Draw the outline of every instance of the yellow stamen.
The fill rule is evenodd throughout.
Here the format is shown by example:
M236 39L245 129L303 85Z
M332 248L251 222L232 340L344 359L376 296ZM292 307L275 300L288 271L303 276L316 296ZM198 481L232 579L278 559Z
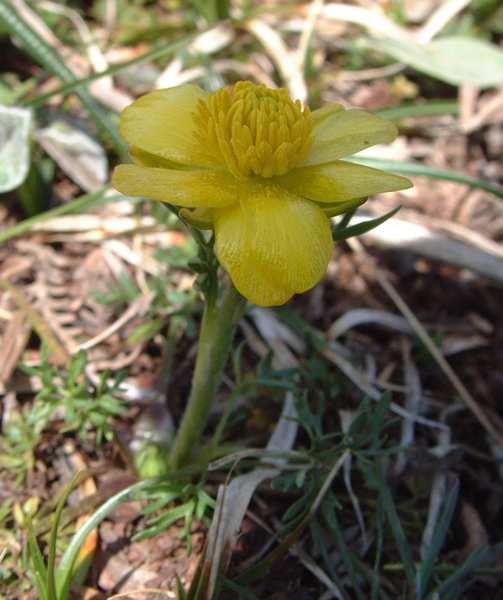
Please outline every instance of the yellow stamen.
M215 93L208 94L207 102L199 98L192 116L195 126L194 135L204 150L220 160L239 181L247 181L253 174L268 177L285 174L305 157L314 139L311 135L313 120L308 107L302 109L299 101L292 102L285 88L274 90L267 88L264 83L257 86L249 82L238 82L235 87L233 97L227 88L220 89Z

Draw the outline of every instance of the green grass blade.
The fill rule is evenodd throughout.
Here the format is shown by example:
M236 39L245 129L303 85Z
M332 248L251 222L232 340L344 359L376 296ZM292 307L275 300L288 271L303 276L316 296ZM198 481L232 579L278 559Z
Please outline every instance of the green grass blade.
M40 600L48 600L47 595L47 570L44 559L37 541L32 521L30 518L28 524L28 544L30 556L34 567L38 591L40 596Z
M56 51L40 37L38 33L29 26L9 3L0 1L0 24L12 35L19 39L29 54L46 69L66 83L73 83L78 80L75 75ZM74 91L92 115L100 129L108 135L115 149L118 154L125 154L127 150L127 145L120 135L118 129L87 89L78 88Z
M336 571L333 562L334 562L327 547L327 542L320 527L317 514L311 519L310 528L313 541L317 550L320 554L328 574L332 581L337 587L343 600L351 600L345 588Z
M428 599L438 598L442 598L450 592L454 587L458 585L476 569L481 565L495 559L503 554L503 541L493 547L483 551L479 547L474 550L460 567L451 575L441 582L435 590L428 597Z
M421 175L453 181L464 184L487 191L503 199L503 189L502 187L483 182L459 173L419 163L359 156L353 156L343 159L351 162L371 167L396 173L412 175Z
M100 204L104 204L118 199L123 196L119 194L115 196L104 196L105 192L110 189L110 185L108 185L94 192L80 196L74 200L24 220L0 232L0 244L17 236L27 232L34 225L45 221L54 217L86 210L91 207Z
M218 577L224 584L227 588L236 593L239 598L245 600L261 600L252 593L248 591L241 586L237 584L223 576L224 575L219 574Z
M187 600L187 595L184 588L182 583L178 575L179 574L175 574L176 580L177 600Z
M403 563L405 574L410 585L413 586L415 582L415 573L416 571L413 558L410 547L407 540L391 494L387 484L384 463L382 460L378 460L377 465L376 482L379 487L385 513L393 534L397 548Z
M426 588L431 576L439 554L450 526L456 506L459 490L459 481L456 480L445 498L444 509L436 526L434 534L425 556L417 572L416 578L417 582L417 600L422 600L426 592Z
M350 237L362 235L375 228L392 217L401 209L401 205L391 211L380 217L365 221L352 226L345 227L340 229L336 228L332 229L332 237L335 243L342 241Z
M56 575L56 588L60 598L64 598L68 596L70 586L72 570L81 547L89 534L107 515L113 508L133 495L146 489L155 484L175 479L200 472L200 469L194 468L188 468L184 470L171 473L170 474L144 480L127 487L110 498L95 511L84 523L73 536L60 561Z
M66 487L64 492L57 506L54 516L53 523L50 534L48 552L47 575L47 600L67 600L67 596L58 596L56 589L55 578L55 571L56 549L59 523L64 506L69 495L72 490L79 475L80 471L75 474Z
M356 558L351 550L345 541L336 516L334 506L327 506L327 502L322 502L322 514L329 533L334 539L336 547L342 558L346 567L347 575L351 582L352 588L358 600L366 600L361 588L355 566Z
M133 67L149 62L152 62L175 53L178 49L188 45L193 40L212 28L210 27L198 30L167 45L154 49L134 58L112 66L105 70L93 73L85 77L68 82L53 90L23 100L19 103L26 108L30 106L35 108L45 104L47 100L56 95L64 95L75 92L79 89L103 77L115 75Z
M372 112L388 120L396 121L396 120L407 117L444 115L446 114L457 115L459 112L459 105L457 100L436 100L432 101L426 101L422 103L412 102L393 107L389 107L373 110Z
M371 589L371 596L370 600L377 600L380 589L380 573L382 569L382 559L384 551L384 509L382 499L380 496L377 503L375 520L376 522L376 532L375 553L374 565L373 568L374 578Z

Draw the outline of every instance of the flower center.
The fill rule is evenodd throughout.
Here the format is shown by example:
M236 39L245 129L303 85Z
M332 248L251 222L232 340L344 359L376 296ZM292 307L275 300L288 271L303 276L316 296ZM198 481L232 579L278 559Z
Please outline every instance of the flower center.
M206 102L200 98L192 115L195 126L194 135L203 148L226 165L234 176L241 181L247 181L253 174L269 177L286 173L305 157L314 139L311 135L313 120L308 107L302 110L299 100L293 102L284 88L275 90L267 88L264 84L254 85L250 82L239 82L235 85L233 97L227 88L220 89L215 93L209 93Z

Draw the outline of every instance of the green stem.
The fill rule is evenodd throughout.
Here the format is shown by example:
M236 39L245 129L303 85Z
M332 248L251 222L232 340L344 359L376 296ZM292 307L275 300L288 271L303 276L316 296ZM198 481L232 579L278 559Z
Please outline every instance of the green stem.
M202 321L197 355L190 396L182 421L171 450L169 460L171 470L176 470L189 463L191 458L198 449L202 434L205 427L210 409L226 362L237 325L242 316L247 300L237 291L229 277L219 303L209 298L207 300Z

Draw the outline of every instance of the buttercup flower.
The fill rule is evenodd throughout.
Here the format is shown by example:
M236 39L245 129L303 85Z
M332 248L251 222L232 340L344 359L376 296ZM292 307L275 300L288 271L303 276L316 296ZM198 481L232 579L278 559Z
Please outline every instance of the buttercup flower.
M119 165L115 170L113 181L116 188L126 195L146 196L187 209L186 214L195 223L205 223L215 229L215 249L219 262L229 273L237 289L253 303L263 306L284 304L293 294L309 290L323 277L333 250L329 216L342 213L360 204L371 194L408 188L412 184L406 178L345 161L341 159L376 144L394 141L397 132L393 125L376 115L334 104L312 112L291 100L285 89L273 89L247 82L237 82L232 93L227 87L210 94L192 84L150 92L133 102L121 115L120 131L126 141L134 164Z

